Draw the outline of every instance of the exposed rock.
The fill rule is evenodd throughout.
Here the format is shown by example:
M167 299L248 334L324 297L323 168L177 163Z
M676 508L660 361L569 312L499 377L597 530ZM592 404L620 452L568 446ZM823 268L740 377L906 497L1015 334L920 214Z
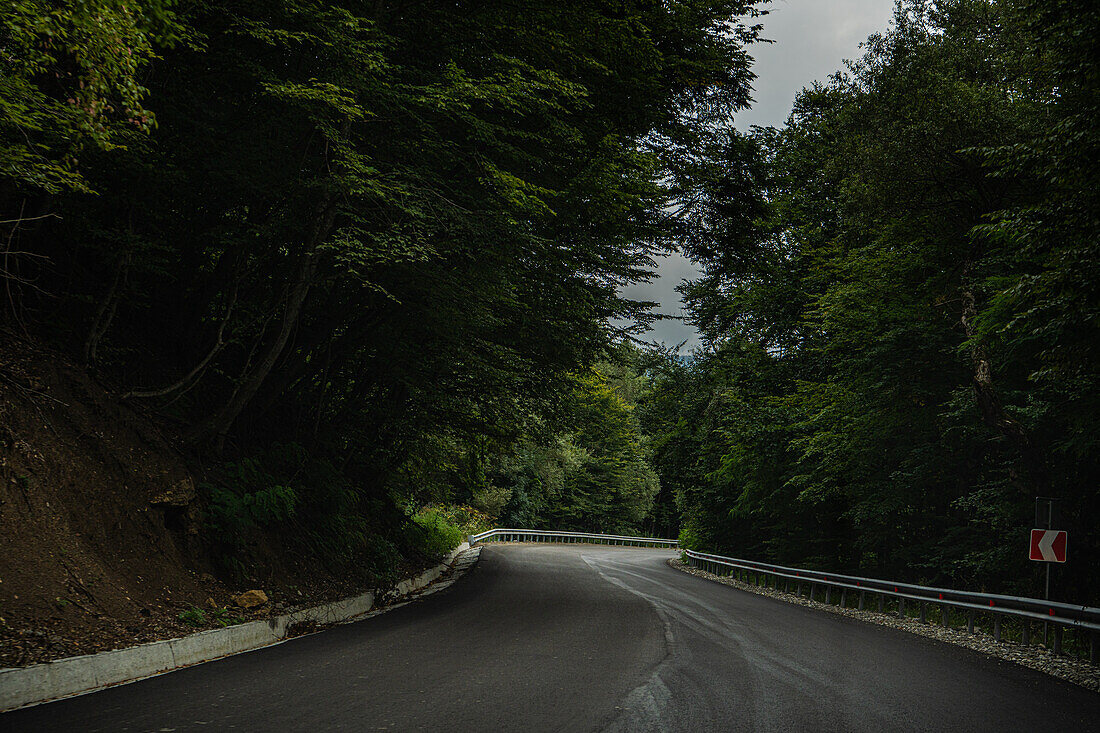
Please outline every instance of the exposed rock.
M216 578L210 573L202 572L199 577L200 582L207 583L212 583L216 582Z
M156 506L168 506L183 507L188 505L196 498L196 489L193 481L188 477L177 482L167 489L157 494L151 499L149 503Z
M246 609L260 606L268 602L268 596L261 590L249 590L233 598L234 603L240 607Z

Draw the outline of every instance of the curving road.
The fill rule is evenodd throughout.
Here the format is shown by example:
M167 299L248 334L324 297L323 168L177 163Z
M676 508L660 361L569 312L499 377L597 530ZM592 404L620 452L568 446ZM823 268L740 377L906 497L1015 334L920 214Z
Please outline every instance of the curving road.
M562 545L487 546L478 565L451 587L385 614L260 650L136 683L0 716L0 731L490 731L692 731L1079 731L1100 729L1100 695L1021 667L921 637L739 591L668 568L669 551Z

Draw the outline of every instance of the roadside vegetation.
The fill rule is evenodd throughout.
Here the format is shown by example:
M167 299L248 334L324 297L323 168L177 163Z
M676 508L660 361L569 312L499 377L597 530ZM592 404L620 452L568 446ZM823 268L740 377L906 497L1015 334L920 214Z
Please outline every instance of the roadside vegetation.
M666 357L654 369L654 392L641 412L663 488L674 493L686 546L759 560L1042 597L1042 564L1027 561L1028 530L1034 525L1035 497L1057 497L1070 542L1070 563L1054 568L1054 599L1100 605L1099 465L1100 330L1098 45L1100 10L1070 2L949 0L901 3L891 30L873 38L846 71L802 91L785 128L733 134L708 157L713 175L701 191L689 252L703 268L702 277L682 289L705 346L689 359Z

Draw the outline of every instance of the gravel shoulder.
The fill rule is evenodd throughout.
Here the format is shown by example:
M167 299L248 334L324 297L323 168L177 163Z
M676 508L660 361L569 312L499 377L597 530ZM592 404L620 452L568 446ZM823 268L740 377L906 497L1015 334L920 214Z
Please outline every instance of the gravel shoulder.
M1076 684L1095 692L1100 692L1100 669L1085 661L1064 656L1056 656L1042 644L1027 646L1009 641L996 642L991 635L977 629L972 634L960 629L948 628L893 614L842 607L817 601L779 590L752 585L731 577L721 576L689 565L674 557L667 562L671 567L685 573L744 591L815 609L901 630L970 649L1033 669Z

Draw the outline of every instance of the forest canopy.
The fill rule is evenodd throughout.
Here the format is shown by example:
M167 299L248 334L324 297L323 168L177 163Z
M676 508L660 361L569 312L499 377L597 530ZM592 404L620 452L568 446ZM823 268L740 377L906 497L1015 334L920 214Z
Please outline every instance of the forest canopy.
M208 473L205 500L218 554L242 562L251 533L293 521L308 529L309 549L340 568L393 559L396 528L461 521L680 535L683 545L759 560L1035 595L1039 572L1023 552L1036 496L1058 497L1073 556L1056 583L1060 600L1100 600L1100 496L1098 110L1100 8L1064 0L902 0L890 29L871 37L847 69L801 91L785 126L739 131L733 123L752 97L751 51L766 3L745 0L402 2L275 0L16 0L0 9L0 280L5 333L44 340L86 366L124 401L159 417ZM691 355L640 346L652 305L623 298L623 286L651 277L656 256L679 248L702 269L681 291L703 346Z
M664 488L674 490L687 544L755 560L1041 596L1041 569L1025 555L1037 497L1056 497L1073 546L1071 562L1055 574L1058 599L1095 603L1100 596L1098 416L1098 187L1097 44L1100 10L1070 2L944 0L900 3L891 30L868 39L863 55L844 71L800 93L785 128L735 133L712 154L688 251L704 272L682 291L706 346L689 361L666 360L642 420L656 447L655 465Z
M631 410L593 368L628 335L619 322L646 323L648 307L620 296L621 286L650 276L654 255L675 248L680 227L669 204L691 176L692 155L750 95L754 8L747 0L420 3L292 0L89 0L17 0L0 8L0 219L3 229L3 317L10 334L46 340L88 367L130 404L165 419L190 454L215 467L205 483L209 522L222 554L240 563L251 532L294 520L335 563L377 550L369 539L433 502L473 502L498 512L504 507L482 475L488 470L562 474L559 490L578 504L536 516L590 528L638 527L657 485ZM524 469L500 467L504 454L519 462L525 445L545 456ZM509 488L516 512L546 498ZM427 466L454 485L432 483Z

